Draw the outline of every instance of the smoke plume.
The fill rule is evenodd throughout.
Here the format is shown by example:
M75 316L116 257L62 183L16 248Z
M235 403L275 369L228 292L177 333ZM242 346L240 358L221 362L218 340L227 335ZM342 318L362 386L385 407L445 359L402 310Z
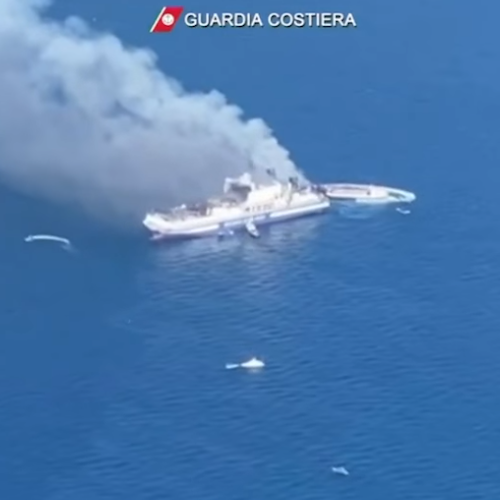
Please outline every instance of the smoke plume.
M238 175L248 170L251 158L257 176L263 174L267 168L274 168L279 178L300 175L284 148L280 146L265 123L259 119L245 121L239 108L229 104L221 93L195 94L185 92L179 83L163 74L157 67L154 54L147 50L127 48L115 36L93 32L81 19L72 18L60 23L41 17L48 2L37 0L0 0L0 180L16 188L62 202L78 203L86 209L118 215L138 215L150 207L171 205L216 194L220 191L224 177Z

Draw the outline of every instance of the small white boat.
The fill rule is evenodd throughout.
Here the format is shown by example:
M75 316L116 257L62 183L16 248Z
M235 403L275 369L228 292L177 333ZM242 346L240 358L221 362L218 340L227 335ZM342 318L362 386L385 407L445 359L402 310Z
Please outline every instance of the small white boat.
M265 364L262 360L257 359L256 357L252 357L251 359L239 365L243 368L248 368L253 369L258 368L262 368L266 365Z
M257 238L261 235L260 234L253 220L250 220L246 222L245 227L249 235L253 237L253 238Z
M251 359L245 362L237 364L226 364L226 369L234 369L238 368L251 369L260 369L265 367L265 363L261 360L255 357L252 357Z
M410 203L416 200L416 196L414 193L400 189L382 186L363 184L334 183L330 184L325 184L318 186L319 190L323 192L330 200L340 202L347 202L363 204L380 204L403 203Z
M339 467L333 467L331 468L334 473L341 475L348 476L349 474L348 470L345 467L341 466Z

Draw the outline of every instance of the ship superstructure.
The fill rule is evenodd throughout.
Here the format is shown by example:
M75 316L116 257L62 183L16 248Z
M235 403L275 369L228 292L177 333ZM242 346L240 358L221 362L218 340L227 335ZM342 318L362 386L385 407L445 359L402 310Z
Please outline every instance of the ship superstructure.
M237 178L229 178L225 180L222 196L210 199L203 203L179 206L167 211L151 211L144 217L143 224L153 235L153 239L198 237L217 234L224 234L240 228L252 227L323 212L329 208L331 202L326 195L309 185L301 186L298 179L292 177L286 182L279 181L275 176L273 171L269 171L269 182L264 184L256 184L248 172Z

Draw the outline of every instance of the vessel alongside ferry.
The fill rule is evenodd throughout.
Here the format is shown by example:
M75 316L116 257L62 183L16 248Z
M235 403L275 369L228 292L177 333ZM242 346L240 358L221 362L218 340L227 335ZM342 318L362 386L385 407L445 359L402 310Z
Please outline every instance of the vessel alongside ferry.
M392 204L397 203L401 204L415 202L416 196L414 193L400 189L382 186L363 184L339 183L331 183L318 186L318 190L322 192L333 202L350 202L362 204Z
M330 200L321 190L309 185L301 186L297 178L292 177L286 182L279 181L272 170L268 170L269 182L265 184L256 184L248 172L237 178L229 178L225 180L222 196L208 200L204 203L191 205L182 205L166 211L154 211L147 213L142 223L153 234L153 239L194 238L206 236L231 234L233 230L252 228L253 237L257 234L253 228L263 225L325 212L330 207Z

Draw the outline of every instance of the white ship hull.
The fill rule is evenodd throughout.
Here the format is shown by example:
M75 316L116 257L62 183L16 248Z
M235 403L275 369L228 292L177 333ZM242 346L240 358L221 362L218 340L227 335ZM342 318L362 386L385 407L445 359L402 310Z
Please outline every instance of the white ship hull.
M257 214L252 214L252 216L244 215L231 219L222 219L215 221L200 221L199 225L187 229L181 229L161 228L161 222L155 214L147 214L143 222L144 226L153 233L152 240L180 239L189 239L220 235L224 233L224 230L229 231L244 230L250 218L257 227L322 213L328 210L330 203L329 199L325 199L316 203L294 207L290 207L286 209Z

